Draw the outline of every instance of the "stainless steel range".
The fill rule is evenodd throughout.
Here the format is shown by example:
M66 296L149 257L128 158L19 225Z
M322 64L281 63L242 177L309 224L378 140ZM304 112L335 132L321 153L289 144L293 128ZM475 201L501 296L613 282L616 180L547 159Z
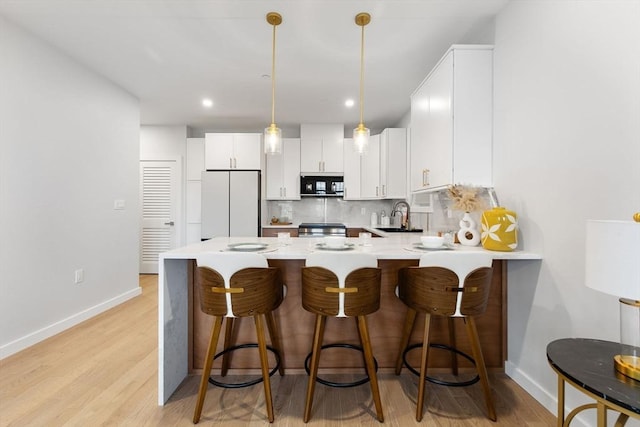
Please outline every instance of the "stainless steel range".
M346 225L339 223L300 223L298 230L298 237L313 237L336 236L341 236L346 237Z

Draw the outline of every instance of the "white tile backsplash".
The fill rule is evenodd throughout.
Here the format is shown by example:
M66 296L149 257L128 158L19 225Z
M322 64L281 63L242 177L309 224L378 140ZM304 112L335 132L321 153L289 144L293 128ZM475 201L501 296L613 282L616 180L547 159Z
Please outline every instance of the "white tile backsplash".
M267 224L272 217L287 218L295 225L305 222L337 222L344 223L350 226L360 226L369 225L372 211L379 215L383 209L386 215L390 215L394 200L346 201L341 198L322 198L310 197L297 201L267 201L267 214L265 218Z
M267 213L264 217L267 225L272 217L287 218L296 226L304 222L340 222L352 227L370 225L371 212L376 212L379 219L382 209L389 217L394 203L399 200L378 200L346 201L341 198L324 198L308 197L298 201L267 201ZM434 193L432 213L411 212L410 219L411 228L415 228L433 231L456 231L460 228L459 222L465 212L450 210L451 203L446 189ZM481 197L485 202L486 209L490 209L493 205L486 188L482 189ZM472 212L471 214L479 228L481 212Z

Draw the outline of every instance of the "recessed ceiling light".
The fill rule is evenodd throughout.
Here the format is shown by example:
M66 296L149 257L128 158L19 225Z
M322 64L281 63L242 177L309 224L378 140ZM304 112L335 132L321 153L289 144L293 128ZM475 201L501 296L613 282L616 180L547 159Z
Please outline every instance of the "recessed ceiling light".
M353 99L347 99L345 102L345 106L350 108L354 106L355 103Z
M213 105L213 101L210 99L206 98L202 100L202 105L207 108L211 108Z

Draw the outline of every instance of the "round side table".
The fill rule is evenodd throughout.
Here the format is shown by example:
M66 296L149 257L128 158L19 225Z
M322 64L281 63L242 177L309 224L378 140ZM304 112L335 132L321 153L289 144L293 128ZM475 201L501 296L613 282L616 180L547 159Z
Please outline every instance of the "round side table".
M571 339L561 339L551 342L547 347L547 356L549 363L558 376L558 427L567 427L576 415L583 410L595 408L597 412L597 427L607 427L607 409L617 411L619 415L615 427L624 426L629 417L640 419L640 383L617 372L614 367L613 356L620 353L621 344L617 343L592 339L575 338ZM596 400L596 403L582 405L572 410L565 419L564 414L565 397L564 387L565 381L580 391Z

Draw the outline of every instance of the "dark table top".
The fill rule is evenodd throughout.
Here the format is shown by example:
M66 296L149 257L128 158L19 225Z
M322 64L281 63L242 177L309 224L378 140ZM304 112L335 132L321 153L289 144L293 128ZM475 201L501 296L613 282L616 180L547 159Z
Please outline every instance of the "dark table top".
M613 342L592 339L571 338L552 341L547 347L547 357L550 364L570 381L607 401L624 408L632 412L640 414L640 383L617 372L614 367L613 358L615 354L620 354L621 344Z

